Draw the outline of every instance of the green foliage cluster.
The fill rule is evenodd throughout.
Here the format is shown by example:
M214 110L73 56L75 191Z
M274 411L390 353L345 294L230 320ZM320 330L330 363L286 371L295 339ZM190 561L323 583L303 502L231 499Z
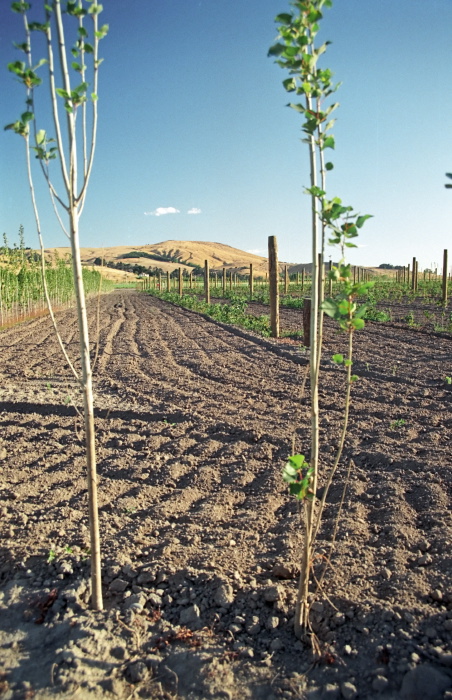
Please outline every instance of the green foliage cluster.
M24 247L23 227L19 228L19 246L10 247L5 233L3 237L4 244L0 249L0 321L3 325L11 318L33 313L34 307L45 305L45 299L40 262L40 255ZM45 277L50 296L54 303L59 304L71 303L74 299L74 289L73 274L70 256L62 258L56 252L52 259L46 260ZM100 273L87 268L83 268L83 282L86 294L97 293L100 285ZM104 291L113 287L111 282L103 280L102 285Z

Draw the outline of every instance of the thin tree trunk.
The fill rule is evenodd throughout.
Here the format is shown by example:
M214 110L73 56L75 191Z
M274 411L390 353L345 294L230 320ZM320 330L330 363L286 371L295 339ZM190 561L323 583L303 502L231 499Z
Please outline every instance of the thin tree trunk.
M87 464L88 498L91 552L91 574L92 592L91 605L96 610L103 610L103 604L101 582L101 559L98 512L94 415L91 362L90 355L88 325L80 255L78 221L78 214L75 208L70 213L72 262L77 306L77 311L80 345L80 354L82 366L82 387L84 407L85 433Z

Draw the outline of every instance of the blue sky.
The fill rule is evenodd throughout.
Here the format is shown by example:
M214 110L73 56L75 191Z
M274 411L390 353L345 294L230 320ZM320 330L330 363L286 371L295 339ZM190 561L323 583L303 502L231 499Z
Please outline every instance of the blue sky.
M275 15L291 8L286 0L110 0L105 0L101 21L110 24L110 33L101 43L98 146L86 205L81 222L81 243L86 246L141 245L172 239L214 241L266 255L268 235L277 235L281 261L307 263L310 259L310 217L308 197L302 193L309 180L308 153L302 138L300 116L285 106L291 97L281 86L287 75L266 53L276 37ZM350 253L350 262L361 265L408 264L414 254L423 268L442 261L443 248L452 249L452 192L444 188L446 171L452 171L452 2L448 0L336 0L322 22L320 39L333 41L321 64L332 69L336 80L343 83L335 98L340 102L335 129L336 149L331 155L336 168L329 174L328 193L375 217L364 226L357 250ZM0 228L14 241L20 224L24 225L27 246L38 245L27 183L22 139L3 129L0 133ZM22 58L11 42L22 40L21 20L3 2L0 11L0 125L14 121L23 110L23 90L6 69L6 63ZM67 245L51 209L42 181L38 187L45 246ZM37 125L53 133L44 98ZM334 248L326 251L336 259ZM33 11L42 3L34 1Z

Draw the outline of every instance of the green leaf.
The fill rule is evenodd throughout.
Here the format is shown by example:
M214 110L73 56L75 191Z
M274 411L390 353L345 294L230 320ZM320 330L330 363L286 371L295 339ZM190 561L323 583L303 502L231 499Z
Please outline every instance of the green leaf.
M325 165L326 170L329 171L333 170L334 166L335 165L331 162L326 162Z
M303 465L307 464L305 460L305 456L301 454L295 454L297 455L293 455L288 458L288 464L291 464L290 465L298 470L303 467Z
M367 311L368 307L365 303L358 308L358 309L355 314L355 318L363 318L365 315Z
M348 242L344 242L344 245L349 248L357 248L358 246L352 243Z
M34 115L32 112L28 111L23 113L22 112L21 119L23 123L26 123L33 120L34 119Z
M365 327L365 321L361 318L354 317L351 321L352 327L356 330L360 330Z
M334 149L335 147L335 140L333 136L327 136L323 141L322 146L322 150L329 148Z
M107 24L105 24L101 26L99 30L95 32L95 34L96 38L100 39L104 38L107 34L109 30L109 25Z
M282 13L278 15L277 15L274 22L279 23L289 24L292 22L293 18L294 17L290 14L286 13Z
M7 67L10 72L12 72L21 77L23 76L25 69L25 63L20 61L15 61L17 62L7 64Z
M326 299L321 303L321 308L326 314L332 318L337 318L338 314L338 306L337 302L331 299Z
M300 482L290 483L289 489L290 493L295 496L301 500L303 497L304 485Z
M352 366L352 360L348 359L347 358L344 362L344 365L347 367Z
M344 358L343 354L336 354L332 356L332 361L338 364L342 364L344 362Z
M44 130L39 130L36 135L36 142L38 146L41 146L46 140L46 131Z
M72 96L76 95L80 96L81 94L85 93L88 87L88 83L84 82L78 86L74 88L71 94Z
M267 55L270 56L279 56L285 51L286 47L284 44L282 44L278 43L271 47L270 48Z
M11 5L12 12L13 11L17 13L23 13L30 9L30 4L27 2L13 2Z
M101 4L97 4L93 3L89 9L88 12L90 14L99 14L103 11L103 7Z
M305 188L305 192L312 195L317 197L321 197L325 195L326 194L324 190L317 186L314 186L310 188Z
M27 42L20 43L14 42L13 43L14 47L25 52L26 54L28 51L28 46Z
M78 35L81 37L87 38L88 37L88 33L86 29L83 27L79 27L78 30Z
M65 89L61 88L56 88L55 91L59 96L65 99L70 99L70 95L69 94Z
M372 215L362 215L358 217L356 221L356 226L357 228L361 228L367 219L372 218Z
M359 379L358 375L353 375L350 377L350 381L353 382L359 381L357 380Z
M296 88L296 82L294 78L289 78L283 81L283 85L286 91L294 91Z

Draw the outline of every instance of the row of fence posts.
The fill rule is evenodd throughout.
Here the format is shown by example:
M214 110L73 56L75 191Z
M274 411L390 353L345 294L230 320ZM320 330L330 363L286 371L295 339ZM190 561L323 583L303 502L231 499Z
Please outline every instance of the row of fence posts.
M280 289L286 295L289 290L290 277L287 264L284 268L282 284L281 282L278 258L277 236L268 236L268 274L259 278L262 288L268 285L270 302L270 324L272 337L279 338L279 305ZM410 286L415 293L418 288L419 273L417 260L414 256L411 264L396 271L396 281ZM167 291L171 291L171 276L169 271L165 273L159 273L155 276L143 280L143 289L154 287L161 291L165 286ZM223 267L221 277L222 292L224 296L227 289L231 291L239 285L243 286L236 272L230 270L228 279L227 269ZM310 340L310 298L305 298L303 308L304 345L309 348ZM447 304L448 294L448 280L452 277L448 273L448 252L445 248L443 255L442 290L442 302ZM205 259L203 281L204 296L206 303L210 303L212 283L212 279L209 267L209 262ZM368 270L358 267L353 267L353 281L358 283L370 280L372 276ZM319 285L324 287L326 278L325 271L325 266L329 272L333 266L331 261L326 265L322 263L322 257L319 253L318 259L320 272L319 279ZM309 283L311 276L304 268L296 274L297 285L303 291L305 284ZM250 263L248 283L250 298L252 298L257 281L254 276L253 265ZM178 268L176 285L178 289L178 294L182 297L184 290L184 277L182 268ZM188 276L188 285L190 290L197 287L197 279L191 270ZM434 273L424 271L424 281L429 280L438 279L437 268ZM333 281L328 278L328 296L333 294ZM218 289L218 273L214 272L213 285L214 289Z

